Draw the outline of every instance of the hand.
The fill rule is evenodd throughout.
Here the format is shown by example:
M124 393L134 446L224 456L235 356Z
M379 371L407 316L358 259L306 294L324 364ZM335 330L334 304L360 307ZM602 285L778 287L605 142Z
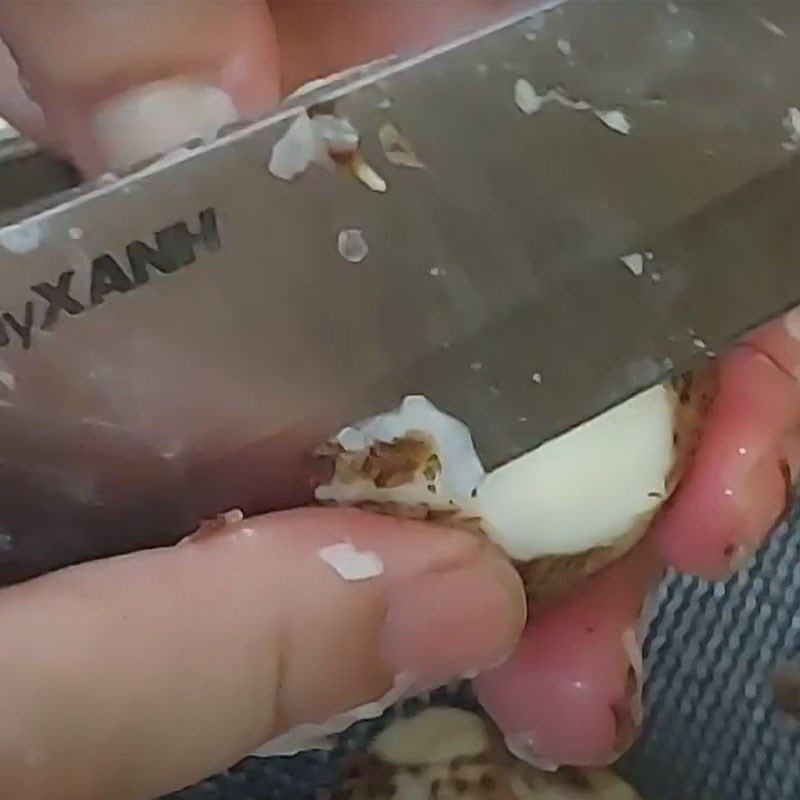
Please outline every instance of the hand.
M518 645L512 657L476 680L477 693L520 751L537 761L607 764L628 745L638 714L637 644L631 637L645 597L666 566L718 577L755 549L782 512L798 459L800 322L791 315L760 331L720 362L720 384L699 451L678 492L643 544L544 614L530 619L519 641L525 611L517 578L460 534L358 514L306 510L251 520L177 548L78 567L0 592L0 705L9 710L0 721L0 789L14 798L144 798L193 781L236 761L264 741L302 722L318 721L385 695L401 672L427 683L492 667ZM261 0L172 0L153 17L150 4L109 0L102 4L54 0L34 4L0 3L0 29L19 60L23 73L46 117L16 92L13 105L0 108L14 123L62 150L91 175L124 161L139 147L168 145L197 133L181 128L195 110L175 105L169 119L146 117L146 106L108 101L148 81L186 75L224 89L231 103L211 102L211 125L262 111L305 80L412 45L418 46L510 4L482 0L410 5L402 1L272 2L268 10ZM318 557L319 548L346 538L380 556L386 573L370 582L345 583ZM46 31L59 30L57 48Z

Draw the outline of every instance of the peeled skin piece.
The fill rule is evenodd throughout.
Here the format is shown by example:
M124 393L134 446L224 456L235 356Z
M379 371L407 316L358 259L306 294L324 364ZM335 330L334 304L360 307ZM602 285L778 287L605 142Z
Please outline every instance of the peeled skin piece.
M473 531L486 537L517 565L533 607L554 600L582 579L623 555L638 541L674 490L698 443L713 384L707 379L700 381L690 374L646 391L486 475L477 456L467 426L436 408L423 397L407 397L398 409L346 428L321 451L334 462L333 479L316 490L316 499L325 504L349 506L400 516L427 519Z
M569 767L555 772L543 772L517 759L506 749L497 730L491 722L479 714L452 707L431 707L410 718L396 720L374 738L365 752L356 756L352 761L346 779L333 792L333 800L477 800L484 798L500 800L641 800L640 796L620 778L609 770L587 770Z

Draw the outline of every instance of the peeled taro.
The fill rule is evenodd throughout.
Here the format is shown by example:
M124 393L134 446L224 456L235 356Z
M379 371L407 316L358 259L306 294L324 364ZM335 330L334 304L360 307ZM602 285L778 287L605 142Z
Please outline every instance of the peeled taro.
M712 379L688 374L645 391L539 447L487 473L476 454L468 428L420 396L407 396L397 409L348 426L322 448L321 454L333 462L332 479L316 489L317 500L323 504L357 507L398 516L423 519L468 530L488 539L518 567L533 608L558 597L577 582L625 554L640 538L675 489L699 440L703 419L711 398Z
M346 777L333 791L333 800L479 800L486 798L497 800L642 800L636 791L610 770L565 767L553 772L542 771L514 757L506 748L501 735L488 718L459 708L433 706L411 717L397 719L372 739L365 751L350 757Z

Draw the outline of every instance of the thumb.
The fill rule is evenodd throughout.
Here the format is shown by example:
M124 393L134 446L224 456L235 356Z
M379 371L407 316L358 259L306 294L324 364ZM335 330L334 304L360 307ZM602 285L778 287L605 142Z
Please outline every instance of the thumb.
M21 799L91 800L149 798L182 787L233 764L269 740L305 723L320 723L357 706L382 699L403 676L422 687L488 668L511 654L526 617L523 590L514 570L466 533L354 512L310 509L246 520L211 534L198 535L174 547L78 566L0 592L0 796ZM348 565L325 547L352 543L350 554L368 551L366 580L344 580L332 563L345 573Z
M90 177L110 169L120 169L198 137L208 137L240 116L256 115L272 106L278 98L278 61L274 31L265 0L171 0L167 3L131 2L127 0L38 0L34 3L0 0L0 35L13 54L19 71L19 80L44 113L48 141L68 156ZM7 63L0 64L0 88L10 80ZM0 103L9 104L9 99L0 97Z

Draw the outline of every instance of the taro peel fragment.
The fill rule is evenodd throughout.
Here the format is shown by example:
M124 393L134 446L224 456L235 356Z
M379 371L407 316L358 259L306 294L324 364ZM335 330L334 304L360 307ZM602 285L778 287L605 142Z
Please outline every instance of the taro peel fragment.
M618 110L598 110L585 101L571 99L558 90L550 89L543 95L538 94L534 86L527 79L518 79L514 85L514 101L519 110L529 116L537 114L544 106L554 103L568 109L578 111L590 111L609 129L623 135L629 135L631 128L631 123L625 114Z
M286 132L273 148L269 164L269 171L278 178L288 181L300 176L313 164L333 170L337 165L346 167L353 176L374 192L385 192L387 188L386 182L364 159L358 151L360 140L359 133L348 120L329 114L316 114L311 116L303 109L292 122Z
M595 111L595 114L606 127L621 134L626 135L630 133L631 125L625 114L618 110L612 110L608 111Z
M551 772L542 771L516 758L507 750L496 727L483 715L457 708L433 706L411 717L396 719L374 737L364 751L350 756L346 778L333 789L333 800L481 800L578 800L642 800L632 788L610 770L566 768Z
M644 267L644 256L640 253L633 253L622 256L620 259L624 265L628 268L633 275L638 276L642 275Z
M425 166L419 158L411 145L394 125L387 123L380 128L378 136L386 158L393 165L419 169Z
M487 473L480 462L467 427L420 396L407 397L397 409L347 427L320 452L333 463L333 478L316 489L316 497L322 504L358 507L392 515L426 520L467 530L490 540L518 568L534 606L555 598L586 576L625 554L640 538L675 487L698 441L707 398L704 385L690 375L650 389L535 449Z
M529 115L537 113L541 108L545 102L545 98L538 95L535 89L531 83L524 79L518 79L515 84L514 89L514 99L517 106L524 114Z

